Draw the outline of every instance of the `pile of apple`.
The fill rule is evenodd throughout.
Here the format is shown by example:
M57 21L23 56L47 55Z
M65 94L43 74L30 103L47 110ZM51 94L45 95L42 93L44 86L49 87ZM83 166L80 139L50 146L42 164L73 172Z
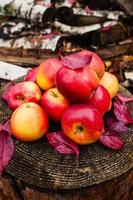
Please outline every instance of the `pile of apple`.
M53 58L46 60L33 70L29 71L23 81L12 86L8 92L8 105L13 111L11 118L11 130L13 135L18 139L22 141L34 141L39 139L47 133L52 122L59 124L60 123L63 133L69 138L78 144L83 145L92 143L98 140L104 132L104 124L103 117L105 113L111 109L112 98L118 93L118 80L114 75L108 72L105 72L105 67L103 62L97 54L86 50L64 57L63 56L59 59Z

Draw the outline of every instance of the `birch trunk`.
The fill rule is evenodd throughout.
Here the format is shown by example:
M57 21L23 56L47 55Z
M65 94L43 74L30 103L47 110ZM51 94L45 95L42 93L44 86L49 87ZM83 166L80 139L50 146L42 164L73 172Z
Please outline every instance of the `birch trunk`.
M51 2L50 0L45 4L40 4L36 2L38 1L32 0L0 0L0 15L8 16L12 16L16 17L17 15L17 18L21 18L30 21L32 23L40 23L42 26L42 19L43 15L47 9L51 6Z

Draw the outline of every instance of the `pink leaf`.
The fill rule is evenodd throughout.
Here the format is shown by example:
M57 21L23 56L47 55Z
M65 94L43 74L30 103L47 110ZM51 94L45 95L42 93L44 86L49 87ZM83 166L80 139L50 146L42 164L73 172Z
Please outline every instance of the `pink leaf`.
M35 67L35 68L28 71L28 72L24 77L24 81L30 81L35 82L36 78L36 75L38 67Z
M93 12L92 13L92 9L88 4L85 8L86 13L88 14L92 14Z
M47 8L52 7L52 3L50 1L48 2L44 2L41 0L40 1L38 0L37 3L39 5L43 6Z
M116 117L119 121L122 121L128 124L129 123L133 123L133 120L131 115L129 109L128 105L126 103L119 101L121 100L116 100L114 103L114 113Z
M5 125L0 124L0 173L2 173L5 168L8 164L10 160L13 155L14 149L14 144L12 139L11 136L8 131L5 130L8 128L5 128L7 125L6 123L6 125L4 124ZM2 126L4 127L3 129Z
M117 96L116 97L121 101L125 103L130 102L132 102L133 101L133 97L127 97L120 95L122 94L117 94Z
M101 138L99 140L103 145L108 147L114 150L119 150L123 148L124 144L124 143L121 138L119 138L116 134L112 134L112 130L111 132L111 136L109 132L110 131L107 132L101 136Z
M125 132L129 129L128 128L124 122L123 121L119 121L114 118L111 118L111 117L107 119L107 124L109 129L112 130L113 130L119 133Z
M103 27L100 29L100 31L105 32L107 32L111 30L112 26L110 24L109 26Z
M54 34L50 33L48 34L46 34L42 36L43 39L47 39L52 40L54 38Z
M10 90L14 85L14 82L9 82L6 86L2 95L2 99L6 101L8 101L8 94Z
M58 132L47 133L47 135L46 135L50 144L53 146L51 147L54 147L56 151L60 152L58 153L67 154L71 154L75 153L77 158L78 158L79 153L79 149L78 145L66 136L64 134L62 131L56 131Z
M0 123L0 131L4 131L9 133L11 135L10 121L11 120L9 120L4 123L5 124Z
M67 2L71 4L71 5L75 4L77 0L67 0Z
M81 52L70 54L72 55L66 56L61 56L61 60L62 64L72 69L75 69L82 68L90 64L92 57L92 55L87 54L83 54L82 51Z

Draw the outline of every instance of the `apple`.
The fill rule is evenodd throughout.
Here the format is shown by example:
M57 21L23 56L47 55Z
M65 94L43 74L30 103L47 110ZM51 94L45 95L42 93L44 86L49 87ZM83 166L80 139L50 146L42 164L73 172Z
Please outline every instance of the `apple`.
M27 102L29 103L25 103L18 107L13 113L10 120L11 124L11 131L13 135L13 136L22 141L27 142L35 141L39 139L47 132L49 123L47 114L45 110L39 105L33 102Z
M106 89L107 88L105 88L101 85L99 85L95 92L93 94L88 101L88 103L95 106L102 114L102 115L106 112L110 110L111 106L111 99L110 95Z
M60 121L63 113L68 107L69 105L69 103L65 97L59 92L57 88L52 88L50 89L49 89L42 95L41 102L42 107L46 110L51 119L57 122L58 121Z
M57 72L56 77L56 85L59 91L71 102L83 102L87 101L92 92L98 87L99 81L97 75L93 69L86 67L81 68L77 69L71 69L67 67L63 67Z
M105 66L104 63L98 54L95 53L87 50L82 50L80 53L80 55L86 55L86 54L91 56L91 61L89 65L87 66L93 69L97 74L100 80L104 74L105 70Z
M40 89L37 85L37 84L31 81L26 81L28 82L21 82L14 85L10 90L8 94L8 104L9 108L13 109L13 110L20 106L22 104L28 102L33 102L38 103L41 98L42 94L42 93Z
M117 77L115 75L108 72L105 72L101 80L100 80L99 84L104 86L107 90L109 93L112 99L114 97L114 95L115 97L118 92L119 87L119 83Z
M74 141L79 144L82 145L90 144L96 141L100 138L103 133L104 127L103 119L101 114L100 111L93 106L85 104L76 104L71 106L63 113L62 117L61 122L62 129L65 134Z
M46 59L43 63L41 63L37 71L36 77L36 81L38 85L39 85L41 89L46 90L54 86L55 86L55 76L57 72L61 67L62 69L63 64L61 64L60 60L56 59L57 58Z
M36 67L32 69L28 71L28 72L24 77L24 81L31 81L35 82L36 78L36 74L38 69L38 67Z

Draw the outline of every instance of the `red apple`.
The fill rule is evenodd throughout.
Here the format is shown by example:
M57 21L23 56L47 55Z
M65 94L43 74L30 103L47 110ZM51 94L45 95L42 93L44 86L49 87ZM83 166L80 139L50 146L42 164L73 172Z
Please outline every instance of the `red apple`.
M61 64L60 60L59 60L55 58L51 58L46 60L42 63L40 65L37 71L36 77L36 81L38 85L39 85L41 89L46 90L54 86L55 84L55 76L57 72L63 65L64 64Z
M85 104L76 104L78 105L73 105L68 108L63 114L61 122L62 128L62 129L67 136L77 143L83 145L92 143L99 139L102 134L104 129L104 125L103 121L102 116L98 109L97 109L93 106Z
M102 60L99 56L99 55L93 52L86 50L84 50L79 53L82 55L86 55L86 54L91 56L91 61L89 65L87 66L93 69L97 74L100 80L104 74L105 70L105 66L103 61Z
M43 95L41 99L41 103L42 107L46 110L51 119L55 121L60 121L62 116L63 112L68 108L69 104L65 97L59 92L57 88L52 88L48 90L47 90Z
M83 102L87 101L92 92L98 87L99 81L97 75L93 69L87 67L76 69L71 69L67 67L63 67L57 72L56 77L56 84L59 91L71 102Z
M28 102L33 102L38 103L41 98L42 94L40 88L35 83L31 81L26 81L28 82L23 82L15 84L10 90L8 96L8 106L12 109L14 110L15 109L21 105L22 104Z
M95 92L94 93L90 98L88 101L89 104L93 105L103 114L109 110L111 106L111 98L109 93L106 88L103 87L105 86L99 85Z
M38 69L38 67L36 67L32 69L28 71L28 72L24 77L24 81L31 81L35 82L36 78L36 74Z

